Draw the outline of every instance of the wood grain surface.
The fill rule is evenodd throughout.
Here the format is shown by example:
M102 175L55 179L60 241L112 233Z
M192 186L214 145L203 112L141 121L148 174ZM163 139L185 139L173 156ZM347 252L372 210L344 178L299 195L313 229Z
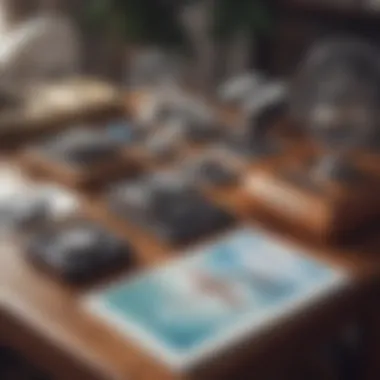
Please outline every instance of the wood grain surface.
M380 270L380 240L379 227L374 223L372 227L357 233L348 241L335 246L313 241L307 236L283 223L273 220L262 212L247 198L247 194L238 186L225 188L201 190L213 201L237 216L241 223L260 228L289 244L301 247L309 254L348 271L352 277L352 285L340 293L330 297L270 331L266 331L243 345L223 354L205 366L196 368L185 375L172 373L124 337L83 310L80 299L90 290L123 276L162 264L177 256L187 247L177 248L163 242L131 223L119 220L108 211L102 189L78 193L83 201L83 213L89 218L100 222L121 237L130 241L136 252L136 262L133 268L121 270L97 281L79 286L73 286L63 283L30 265L25 259L21 240L3 237L0 248L0 341L16 349L41 368L54 376L58 380L104 380L119 379L123 380L220 379L296 379L296 374L307 354L330 337L341 327L350 321L371 316L378 285ZM367 356L367 379L378 379L373 352L379 348L380 337L371 337L371 349ZM18 161L12 156L8 156L4 162ZM372 318L373 329L379 328ZM206 241L216 237L211 235ZM255 163L249 169L254 170ZM201 244L203 240L192 244Z

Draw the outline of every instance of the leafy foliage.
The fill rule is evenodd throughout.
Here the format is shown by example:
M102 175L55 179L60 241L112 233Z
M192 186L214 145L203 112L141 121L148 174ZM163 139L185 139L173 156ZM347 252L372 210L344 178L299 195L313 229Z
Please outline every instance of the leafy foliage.
M106 31L120 35L126 40L133 43L145 43L169 46L173 45L182 46L186 45L186 38L177 13L180 7L186 4L204 0L90 0L86 13L87 24L96 32L102 33ZM269 33L271 28L271 20L269 12L265 4L265 0L215 0L212 28L211 32L217 39L225 39L239 30L245 30L249 33Z
M224 39L229 37L239 30L245 30L249 33L262 34L266 34L270 33L272 27L271 22L271 16L268 8L263 0L217 0L217 5L215 8L213 28L213 32L216 38Z
M91 0L86 16L87 24L96 32L105 31L119 34L127 41L134 43L144 43L164 45L182 45L185 41L184 34L175 13L175 9L167 2L160 0Z

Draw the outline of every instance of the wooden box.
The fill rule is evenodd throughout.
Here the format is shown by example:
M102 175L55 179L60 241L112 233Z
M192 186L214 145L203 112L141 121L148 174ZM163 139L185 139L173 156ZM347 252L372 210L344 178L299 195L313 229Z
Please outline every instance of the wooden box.
M21 155L20 160L21 165L28 171L39 176L45 177L71 187L80 188L87 188L96 185L100 185L106 183L107 181L135 173L139 170L139 164L131 160L127 160L119 153L105 160L89 165L72 165L66 162L53 160L48 156L37 150L27 150Z
M308 176L308 164L277 163L270 166L252 171L247 177L244 187L255 205L273 217L291 225L316 237L325 240L340 238L344 233L360 227L369 220L380 214L380 201L378 194L380 187L380 182L367 173L360 174L357 180L344 183L334 181L319 183Z
M5 110L0 113L0 144L2 148L16 145L27 141L33 138L65 128L67 124L85 122L98 121L109 117L125 115L127 111L124 99L117 89L110 85L94 79L78 78L59 82L55 84L37 87L25 95L25 99L18 108Z

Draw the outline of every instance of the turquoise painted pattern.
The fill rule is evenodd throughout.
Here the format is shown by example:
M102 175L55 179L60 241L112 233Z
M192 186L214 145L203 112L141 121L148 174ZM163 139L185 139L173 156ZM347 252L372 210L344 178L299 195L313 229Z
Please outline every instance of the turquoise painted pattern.
M185 354L214 339L249 317L262 312L269 308L284 306L302 293L307 292L335 275L335 271L328 267L296 252L291 247L283 245L254 230L242 229L212 244L191 252L175 263L132 281L127 281L107 290L98 297L106 309L121 318L132 322L154 339L174 352Z

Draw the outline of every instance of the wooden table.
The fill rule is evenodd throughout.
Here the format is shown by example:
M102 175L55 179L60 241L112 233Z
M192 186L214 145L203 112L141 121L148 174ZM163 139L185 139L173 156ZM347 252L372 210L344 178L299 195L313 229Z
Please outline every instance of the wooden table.
M130 341L85 312L79 301L86 291L110 279L105 279L79 287L70 286L41 273L25 261L20 243L3 238L0 249L0 342L15 348L38 366L54 376L58 380L116 379L147 380L154 379L161 380L178 379L159 363L150 358ZM377 296L380 270L380 233L374 226L344 246L336 247L313 243L303 236L292 233L282 226L255 210L240 190L232 189L206 191L208 196L231 211L245 222L274 233L287 241L307 248L312 256L318 257L349 271L354 279L352 285L338 295L328 298L323 303L314 306L275 329L265 332L237 350L225 353L204 368L197 368L188 378L205 380L238 378L247 379L295 379L301 363L307 360L307 354L331 336L347 322L362 320L371 328L367 346L371 348L367 354L366 373L367 379L379 379L375 353L380 353L380 337L375 316ZM178 250L160 242L153 236L134 226L116 221L105 209L102 197L95 193L83 194L84 211L90 218L100 221L122 237L129 239L137 252L137 269L159 265L175 256ZM112 279L126 273L113 274Z
M128 341L86 314L79 303L82 293L92 286L77 288L63 284L39 272L24 261L22 252L17 247L15 243L1 248L0 263L0 340L17 349L43 369L54 374L59 379L171 379L170 374L158 364L148 358ZM297 317L282 327L260 337L239 352L228 355L213 365L194 374L197 379L223 379L238 371L251 371L267 375L276 367L282 373L291 360L324 340L346 321L357 318L364 318L371 304L370 299L375 296L377 276L380 270L380 237L374 233L349 248L336 249L311 246L313 254L348 269L355 277L354 286L343 293ZM139 267L157 265L173 257L174 250L135 227L117 224L104 210L99 199L89 199L87 212L94 218L104 222L115 231L128 238L137 249ZM235 208L236 212L246 219L255 213L248 210L242 199L229 192L221 192L213 195L219 202ZM304 240L290 238L295 242L308 245ZM236 363L236 368L231 363Z

